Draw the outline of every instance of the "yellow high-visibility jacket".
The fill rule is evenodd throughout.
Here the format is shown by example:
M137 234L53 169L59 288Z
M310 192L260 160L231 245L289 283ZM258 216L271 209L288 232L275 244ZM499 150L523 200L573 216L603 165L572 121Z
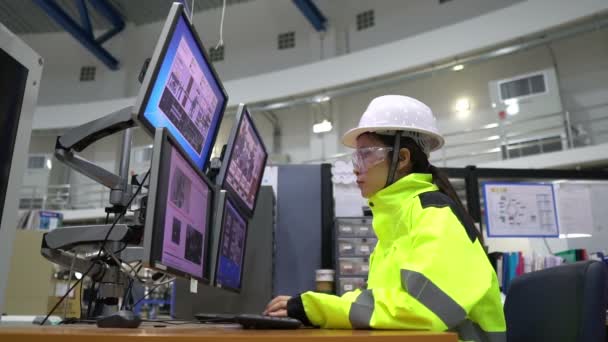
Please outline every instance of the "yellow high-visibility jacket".
M308 321L313 325L325 328L354 329L403 329L457 332L461 341L506 341L506 327L496 274L488 259L476 234L474 225L448 196L438 191L430 174L410 174L372 196L369 203L373 213L373 227L379 241L370 259L369 275L367 289L347 292L342 297L312 292L306 292L293 299L301 305Z

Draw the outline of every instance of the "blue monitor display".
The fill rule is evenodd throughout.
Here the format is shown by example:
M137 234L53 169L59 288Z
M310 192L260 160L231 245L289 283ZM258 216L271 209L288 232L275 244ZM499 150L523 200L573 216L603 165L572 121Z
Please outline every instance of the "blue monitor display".
M211 153L227 101L227 96L215 71L209 62L195 30L185 17L180 5L178 11L174 10L164 26L169 26L167 36L158 43L163 46L157 58L152 60L154 71L148 85L144 84L145 94L140 107L139 119L152 134L156 127L166 127L200 170L204 169Z
M246 240L247 236L247 224L246 219L242 216L229 199L226 199L223 216L221 231L221 238L219 248L219 252L216 275L216 284L218 287L238 291L241 289L241 281Z

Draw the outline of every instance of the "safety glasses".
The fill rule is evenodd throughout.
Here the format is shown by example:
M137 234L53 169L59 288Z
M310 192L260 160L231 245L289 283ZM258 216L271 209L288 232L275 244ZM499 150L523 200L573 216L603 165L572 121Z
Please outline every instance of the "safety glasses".
M363 174L368 172L368 170L386 160L388 153L394 149L391 147L366 147L362 148L358 148L353 152L352 157L352 162L354 167L358 172Z

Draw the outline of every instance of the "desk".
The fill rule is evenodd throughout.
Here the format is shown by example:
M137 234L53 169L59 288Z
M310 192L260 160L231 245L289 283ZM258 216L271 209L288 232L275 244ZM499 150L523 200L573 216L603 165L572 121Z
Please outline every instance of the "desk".
M42 327L38 326L26 327L0 327L0 341L21 342L39 341L50 342L136 342L140 341L153 342L193 342L232 341L245 342L286 341L295 342L304 341L343 342L357 341L366 342L409 342L457 342L457 335L452 333L441 333L410 331L363 331L341 330L305 329L291 330L245 330L237 326L197 325L181 325L158 328L147 326L136 329L100 329L93 326L50 326Z

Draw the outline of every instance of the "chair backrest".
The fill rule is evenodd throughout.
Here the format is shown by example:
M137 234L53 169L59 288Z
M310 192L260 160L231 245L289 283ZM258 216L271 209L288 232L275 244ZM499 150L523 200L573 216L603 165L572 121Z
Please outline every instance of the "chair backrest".
M604 263L597 261L584 261L551 268L522 275L513 280L507 294L504 311L507 323L507 342L545 341L564 342L583 342L605 341L606 335L606 312L608 301L608 269Z

